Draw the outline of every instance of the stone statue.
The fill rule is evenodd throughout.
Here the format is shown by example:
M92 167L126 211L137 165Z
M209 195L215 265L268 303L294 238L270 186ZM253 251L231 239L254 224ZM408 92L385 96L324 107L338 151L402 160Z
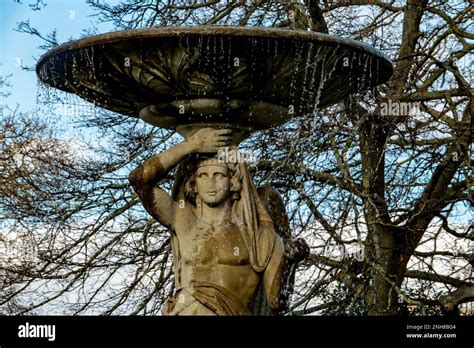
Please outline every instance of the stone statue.
M280 313L287 308L289 293L288 283L294 276L295 265L308 255L309 249L303 240L294 241L278 236L277 230L255 187L245 163L224 163L214 154L235 143L232 129L201 128L186 140L156 156L147 160L130 174L129 180L148 213L171 231L171 243L174 261L175 283L175 296L168 299L162 311L166 315L248 315L253 313L257 295L263 292L267 308L272 313ZM178 164L172 196L157 185Z
M309 252L303 240L292 241L288 220L282 199L276 190L270 187L256 189L245 163L222 162L216 152L237 145L256 131L268 129L284 124L295 117L320 117L315 111L334 104L354 93L369 89L387 81L393 73L393 64L383 53L361 42L310 31L273 28L210 25L204 26L150 28L107 33L65 43L50 50L39 59L36 69L39 79L50 86L69 93L73 93L97 106L144 121L156 127L174 130L184 136L187 140L146 161L130 174L130 181L145 208L153 217L170 230L175 274L175 296L168 300L163 310L164 314L181 315L198 314L221 315L263 314L280 313L286 310L297 263ZM177 167L171 196L158 185L174 167Z

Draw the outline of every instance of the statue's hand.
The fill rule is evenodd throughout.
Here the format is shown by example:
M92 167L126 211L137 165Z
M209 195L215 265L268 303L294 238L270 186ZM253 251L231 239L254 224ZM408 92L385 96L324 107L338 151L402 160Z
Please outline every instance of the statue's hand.
M300 238L292 241L287 241L285 245L285 256L289 259L293 261L294 263L298 263L305 259L309 254L310 250L305 240Z
M188 142L192 144L193 152L213 153L217 153L219 150L231 145L232 137L232 129L224 129L202 128L189 138Z

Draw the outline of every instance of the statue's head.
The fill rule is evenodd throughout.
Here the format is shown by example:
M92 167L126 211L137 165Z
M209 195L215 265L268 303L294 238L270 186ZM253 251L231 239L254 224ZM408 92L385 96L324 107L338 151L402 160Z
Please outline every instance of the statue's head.
M237 165L230 163L220 163L216 157L212 157L192 160L189 170L193 173L186 183L185 190L187 198L194 202L198 196L205 204L211 206L218 206L222 204L227 200L235 200L240 198L240 193L242 185L242 175Z

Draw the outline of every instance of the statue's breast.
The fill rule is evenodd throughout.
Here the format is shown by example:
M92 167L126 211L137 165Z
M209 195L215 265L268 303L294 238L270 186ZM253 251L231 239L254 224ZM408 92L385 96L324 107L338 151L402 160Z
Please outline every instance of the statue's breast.
M198 222L194 227L192 244L194 244L190 253L186 257L191 263L198 264L211 264L234 265L249 265L250 255L241 233L236 225L229 223L214 227L202 222Z

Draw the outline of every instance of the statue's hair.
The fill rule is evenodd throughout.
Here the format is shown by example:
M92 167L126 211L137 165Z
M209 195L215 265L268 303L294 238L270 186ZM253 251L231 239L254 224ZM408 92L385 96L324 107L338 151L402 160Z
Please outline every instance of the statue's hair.
M186 182L184 187L185 197L191 202L195 204L197 191L195 189L195 175L198 168L199 162L210 159L209 157L203 157L193 156L188 159L187 165L187 172L191 174ZM243 177L238 164L230 163L225 163L225 165L228 169L230 176L230 191L232 200L239 200L242 187L242 177Z

